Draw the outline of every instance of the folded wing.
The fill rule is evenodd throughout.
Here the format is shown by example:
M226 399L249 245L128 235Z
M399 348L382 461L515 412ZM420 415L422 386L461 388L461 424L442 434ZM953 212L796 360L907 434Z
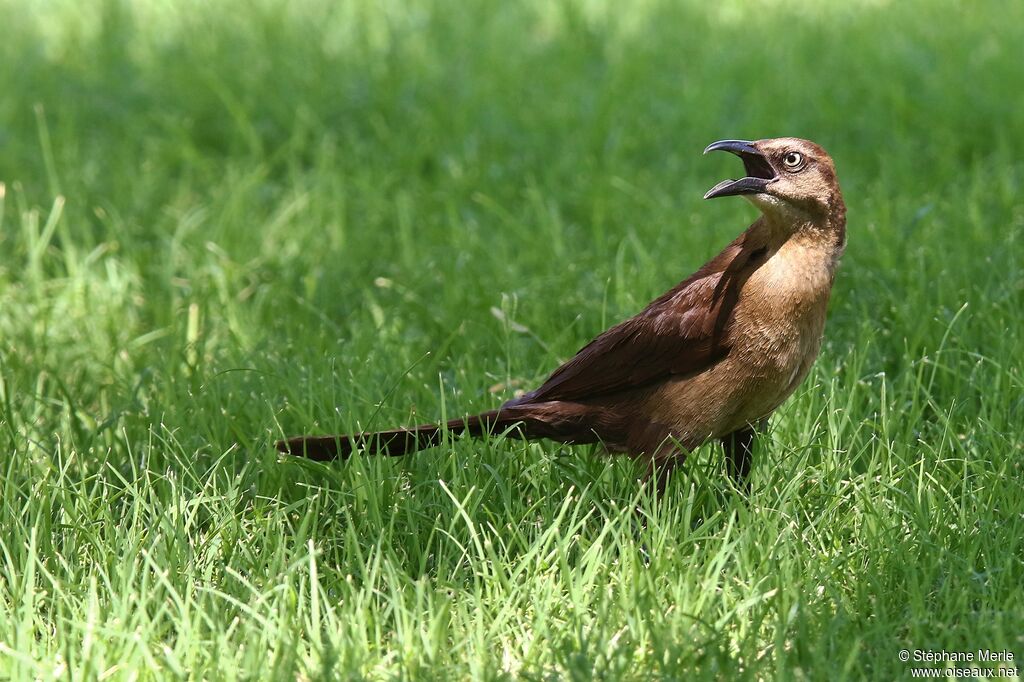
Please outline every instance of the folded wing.
M643 387L674 377L701 372L718 362L729 350L728 331L739 289L765 253L745 244L746 232L694 275L654 301L640 313L602 333L559 368L537 389L506 404L510 406L552 401L584 401Z

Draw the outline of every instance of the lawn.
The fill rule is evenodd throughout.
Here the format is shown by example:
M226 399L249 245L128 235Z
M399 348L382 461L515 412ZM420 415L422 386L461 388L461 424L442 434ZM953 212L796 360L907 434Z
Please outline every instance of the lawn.
M899 651L1008 651L1019 670L1024 650L1024 3L1014 0L666 1L306 0L0 1L0 632L0 678L27 679L907 679L912 673ZM743 230L757 213L742 199L700 200L707 188L740 170L736 159L700 154L714 139L784 136L812 138L834 155L849 211L849 245L837 276L823 351L809 379L779 412L758 448L748 500L728 485L718 447L697 450L655 504L631 462L548 442L454 439L405 459L363 457L330 465L278 458L271 443L282 436L409 424L489 409L538 382L594 335L685 277ZM650 516L645 529L634 524L635 504Z

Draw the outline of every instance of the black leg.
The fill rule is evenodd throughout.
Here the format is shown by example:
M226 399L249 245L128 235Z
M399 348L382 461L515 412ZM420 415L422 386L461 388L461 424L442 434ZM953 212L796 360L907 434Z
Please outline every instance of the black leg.
M660 500L664 493L673 470L685 459L686 450L682 448L677 440L671 438L665 440L648 463L648 471L644 479L645 484L653 478L655 482L656 500Z
M652 458L648 464L648 469L642 483L645 487L653 478L655 485L655 497L654 502L658 503L662 498L672 472L682 459L681 453L674 448L676 456L665 459ZM647 528L647 514L642 511L641 507L637 506L634 510L634 517L635 521L634 530L637 536L641 558L645 566L650 565L651 557L648 547L643 541L640 533Z
M666 441L655 455L648 460L646 473L641 484L646 487L653 478L655 485L655 502L659 502L664 493L673 470L684 460L684 451L679 448L674 441ZM646 518L638 506L635 510L637 516L641 518L641 524L646 527Z
M673 458L656 464L652 463L649 476L655 478L656 499L660 500L664 494L666 488L670 477L677 464Z
M749 476L752 460L755 430L749 426L730 434L721 439L726 455L726 468L728 474L738 488L745 493L750 493L750 485Z

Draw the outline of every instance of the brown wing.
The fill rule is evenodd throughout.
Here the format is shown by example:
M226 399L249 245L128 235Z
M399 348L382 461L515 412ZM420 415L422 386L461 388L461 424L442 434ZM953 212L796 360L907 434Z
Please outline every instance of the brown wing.
M580 401L640 387L675 376L699 372L718 362L728 351L728 327L740 287L752 271L763 261L764 249L758 249L747 243L748 230L696 273L650 304L642 312L602 333L559 368L537 389L508 404L513 405L550 401Z

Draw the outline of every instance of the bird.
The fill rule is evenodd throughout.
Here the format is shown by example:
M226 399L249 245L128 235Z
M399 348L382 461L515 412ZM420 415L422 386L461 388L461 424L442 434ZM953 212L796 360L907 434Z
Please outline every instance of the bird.
M601 333L555 370L539 387L488 411L447 421L369 433L293 437L275 443L279 451L322 461L350 457L354 452L398 456L439 445L445 432L478 437L495 432L522 439L547 439L571 445L598 443L608 452L624 454L646 463L645 483L653 478L657 497L663 494L670 474L694 448L718 440L724 448L726 473L737 488L749 494L754 442L771 415L802 384L821 349L828 304L838 264L846 245L846 210L832 158L818 145L807 140L787 137L752 141L723 139L706 147L704 155L714 151L730 152L743 162L745 176L721 181L704 194L704 199L742 195L761 213L753 223L713 258L636 314Z

